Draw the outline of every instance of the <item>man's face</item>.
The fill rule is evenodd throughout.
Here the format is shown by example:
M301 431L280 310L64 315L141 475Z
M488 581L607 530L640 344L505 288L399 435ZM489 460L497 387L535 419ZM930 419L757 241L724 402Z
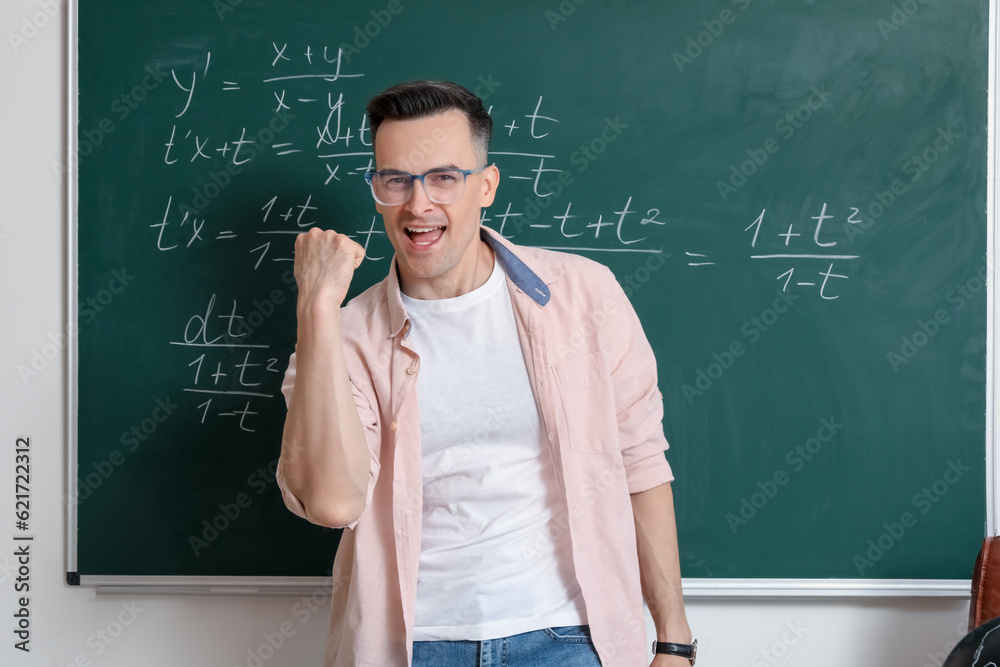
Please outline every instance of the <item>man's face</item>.
M467 176L464 193L456 202L442 205L430 201L421 182L414 182L413 194L406 203L394 206L376 205L383 218L387 235L396 252L402 286L407 293L418 298L429 298L424 288L429 287L436 292L462 290L473 280L484 251L489 256L479 238L480 210L493 202L499 177L496 167L489 167L483 172ZM387 120L379 125L375 146L376 169L381 170L398 170L418 175L434 168L476 169L482 165L475 149L468 120L460 110L450 110L439 115L413 120ZM456 295L436 293L433 298Z

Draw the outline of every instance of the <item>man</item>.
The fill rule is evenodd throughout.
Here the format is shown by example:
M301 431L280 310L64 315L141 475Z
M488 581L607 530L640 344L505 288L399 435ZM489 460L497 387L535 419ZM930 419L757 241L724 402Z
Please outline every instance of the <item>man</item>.
M683 608L669 467L663 455L662 410L652 351L622 290L605 267L578 256L515 246L480 224L481 209L493 203L500 176L487 160L492 121L478 98L454 83L416 82L392 87L367 105L377 171L367 176L395 253L387 278L341 308L355 270L364 259L364 249L343 234L313 229L295 240L298 337L283 388L289 404L277 477L287 505L296 514L323 526L346 527L334 562L332 616L325 666L446 667L462 665L646 666L644 595L653 616L659 641L678 643L653 659L653 667L687 667L691 638Z

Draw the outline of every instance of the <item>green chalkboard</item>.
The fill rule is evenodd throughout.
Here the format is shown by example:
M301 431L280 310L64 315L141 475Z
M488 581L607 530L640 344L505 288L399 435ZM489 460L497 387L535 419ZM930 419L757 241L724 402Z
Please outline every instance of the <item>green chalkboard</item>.
M629 294L657 354L677 503L683 570L687 578L966 579L985 528L987 1L941 3L718 1L692 3L610 0L487 3L187 1L120 3L79 1L76 240L73 256L77 279L76 571L84 577L321 576L328 571L340 532L314 527L286 512L273 479L285 409L279 386L295 337L293 235L316 225L352 234L368 251L353 294L384 277L392 253L361 175L373 162L364 103L392 83L418 78L453 79L482 96L496 122L491 157L503 174L498 197L483 221L520 244L566 249L608 264Z

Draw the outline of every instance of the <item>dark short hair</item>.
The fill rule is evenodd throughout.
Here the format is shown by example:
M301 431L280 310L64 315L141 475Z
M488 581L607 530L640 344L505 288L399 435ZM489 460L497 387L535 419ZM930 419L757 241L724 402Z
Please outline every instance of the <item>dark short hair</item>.
M441 81L413 81L393 86L369 100L366 110L371 130L373 146L379 125L385 120L410 120L436 115L453 109L462 110L469 122L475 147L483 160L487 158L493 123L480 98L458 84Z

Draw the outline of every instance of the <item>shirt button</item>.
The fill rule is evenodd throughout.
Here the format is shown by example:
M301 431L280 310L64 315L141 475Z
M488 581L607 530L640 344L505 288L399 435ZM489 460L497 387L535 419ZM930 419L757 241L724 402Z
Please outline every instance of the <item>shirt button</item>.
M393 421L390 425L390 429L393 431L397 430L397 422Z
M416 374L417 372L417 367L416 365L412 365L406 369L406 373L411 376Z

